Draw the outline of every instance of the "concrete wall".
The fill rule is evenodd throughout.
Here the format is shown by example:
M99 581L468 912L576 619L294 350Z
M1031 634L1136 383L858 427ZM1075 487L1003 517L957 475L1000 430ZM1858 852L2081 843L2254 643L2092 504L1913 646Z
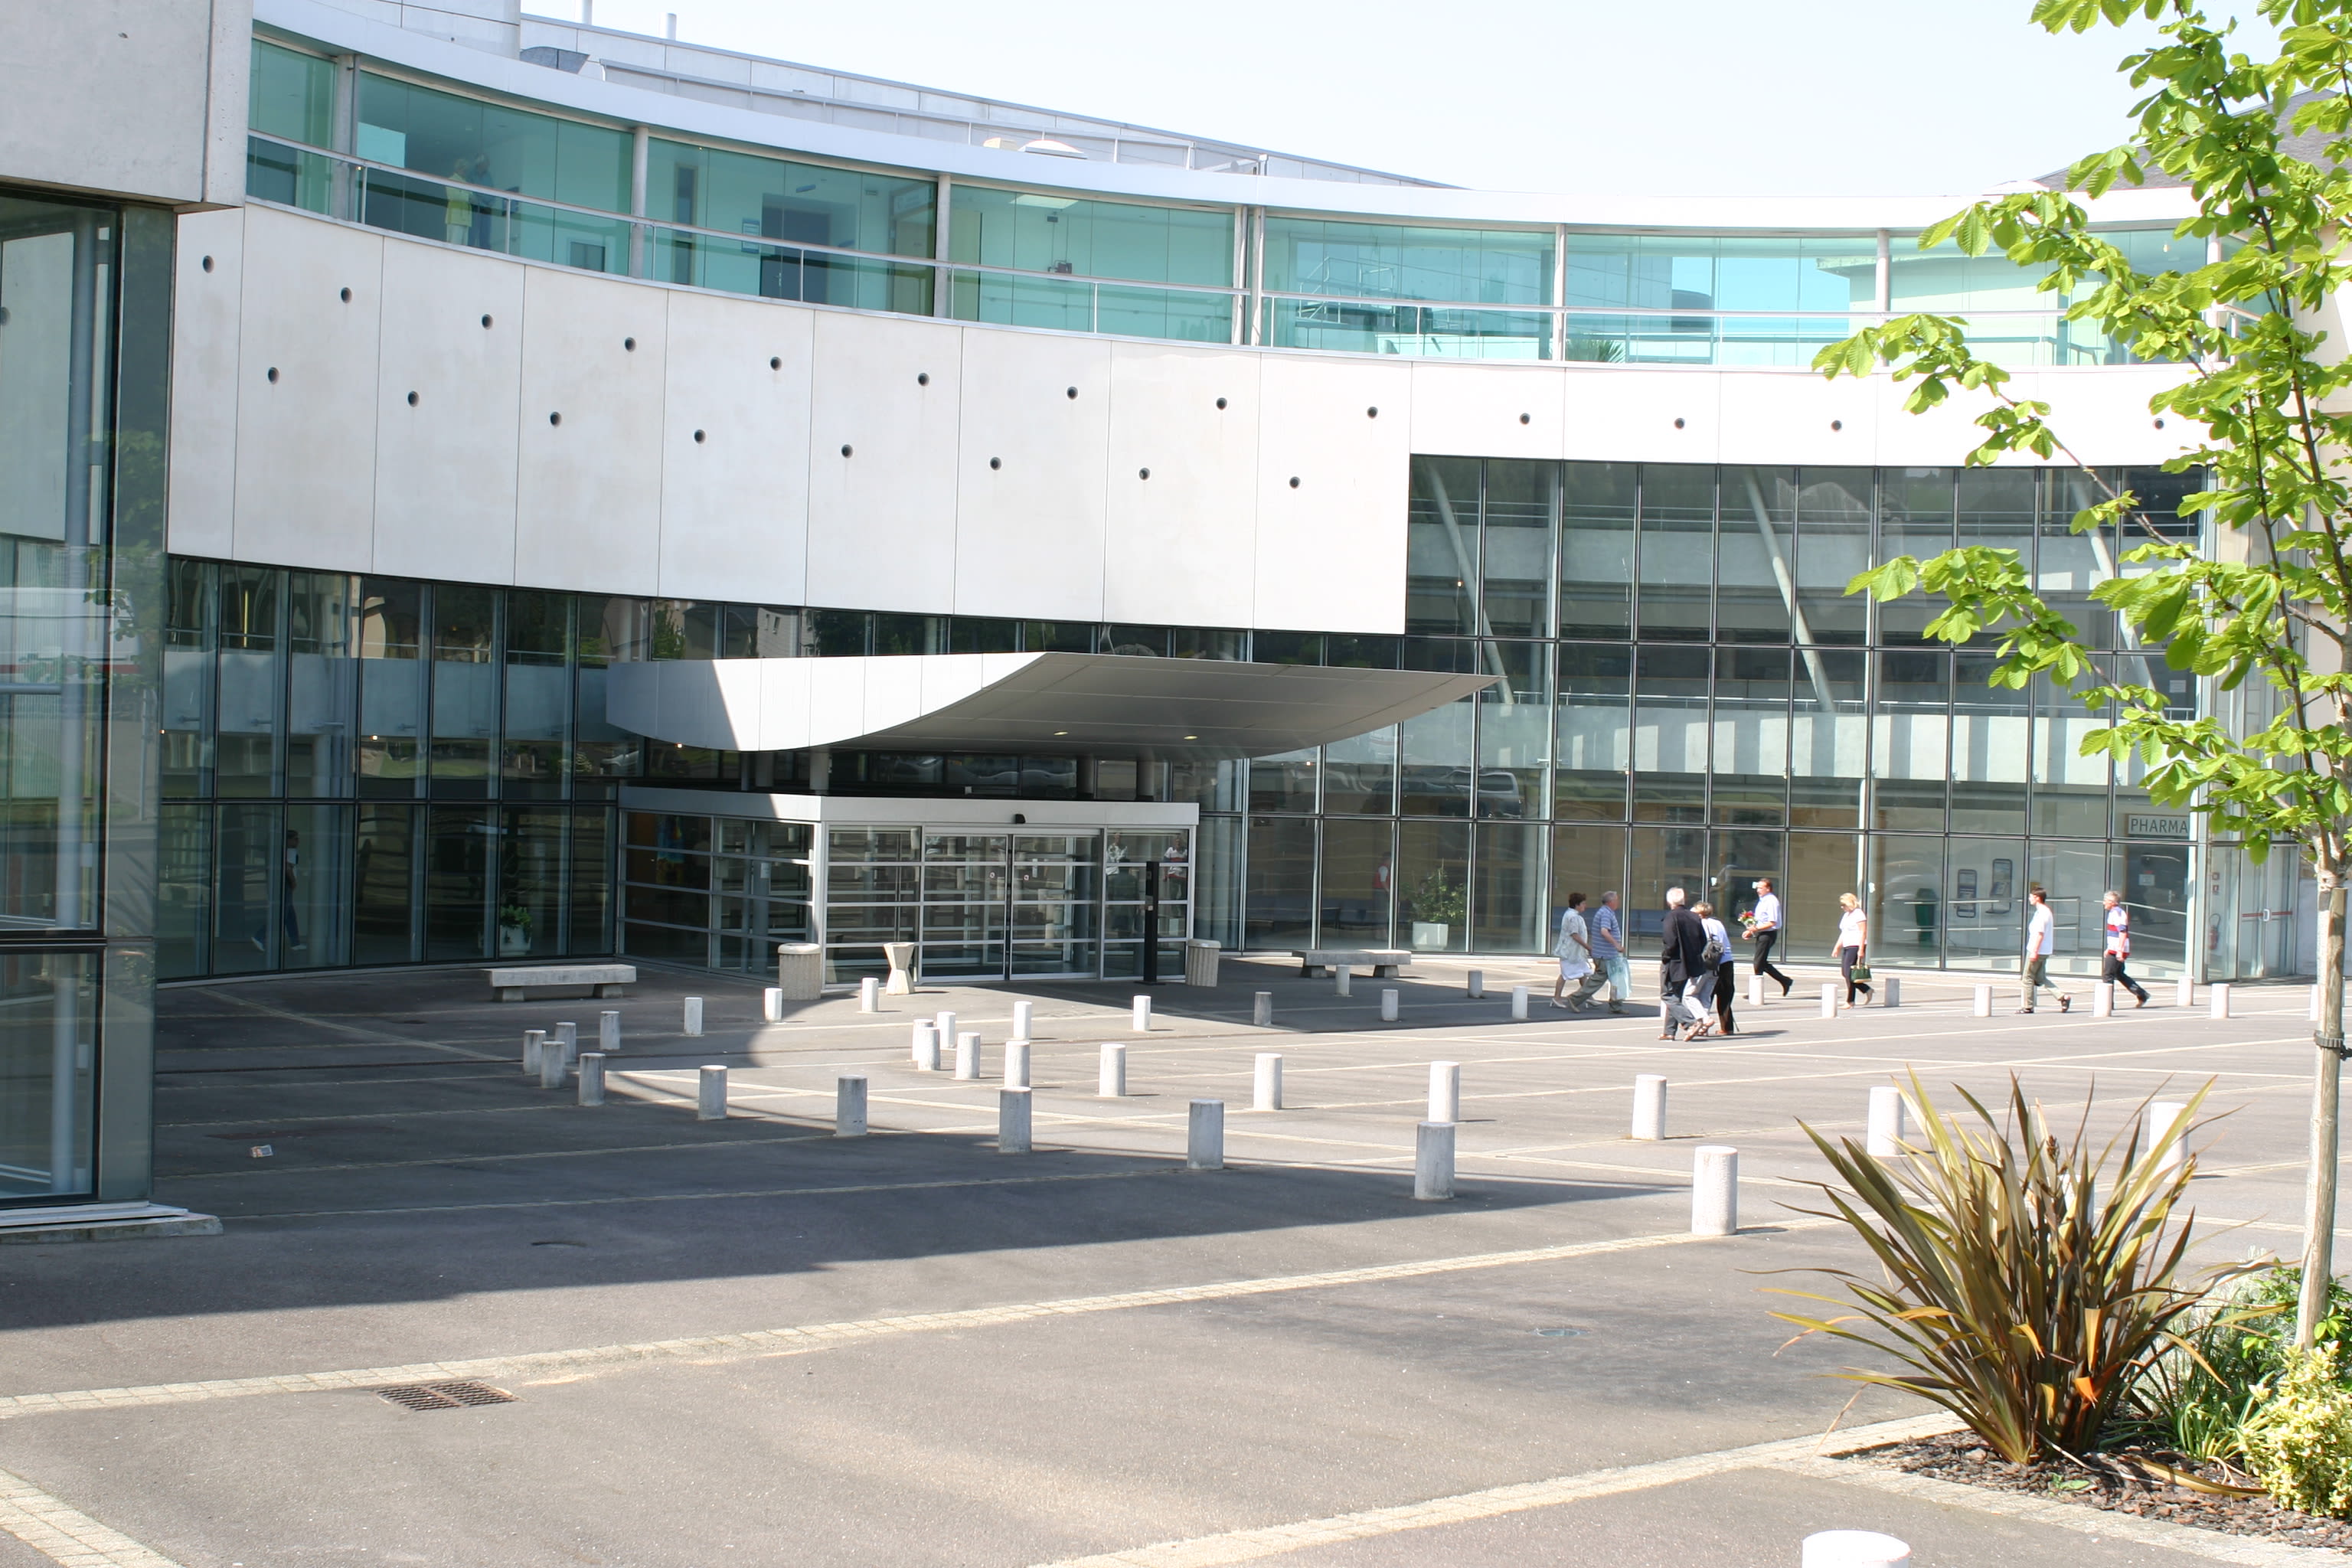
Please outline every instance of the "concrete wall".
M627 594L984 616L1385 632L1402 629L1408 458L1413 453L1690 462L1950 466L1972 445L1968 406L1914 418L1886 381L1827 383L1810 373L1428 362L1142 342L794 306L530 265L257 206L181 219L170 546L184 553L340 570ZM2078 450L2102 463L2154 463L2178 449L2147 414L2161 369L2021 371L2013 389L2052 401Z
M14 0L0 11L0 179L178 205L243 201L251 0Z
M408 31L510 58L518 56L520 47L521 0L318 0L322 5Z

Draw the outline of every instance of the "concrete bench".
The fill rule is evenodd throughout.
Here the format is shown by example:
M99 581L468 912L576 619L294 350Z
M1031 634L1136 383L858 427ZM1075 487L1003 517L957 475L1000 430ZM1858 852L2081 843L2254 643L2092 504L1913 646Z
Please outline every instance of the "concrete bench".
M488 973L489 983L500 1002L523 1002L528 989L587 987L594 997L621 997L623 985L637 982L636 968L626 964L566 964L490 969Z
M1406 950L1316 950L1298 952L1302 977L1316 978L1328 971L1340 967L1358 968L1370 967L1374 978L1394 978L1400 966L1411 963L1415 954Z

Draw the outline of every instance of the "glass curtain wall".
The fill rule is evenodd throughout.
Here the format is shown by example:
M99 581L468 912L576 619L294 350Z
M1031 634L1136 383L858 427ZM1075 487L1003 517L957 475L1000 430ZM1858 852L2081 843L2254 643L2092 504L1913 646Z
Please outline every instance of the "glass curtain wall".
M1552 350L1554 287L1556 230L1483 230L1349 222L1269 215L1265 221L1262 287L1267 297L1258 341L1271 346L1454 358L1547 359Z
M1955 539L2016 549L2050 593L2085 595L2126 542L2073 535L2081 479L2068 470L1812 469L1417 458L1412 467L1404 637L1396 640L1259 632L1257 658L1479 671L1500 678L1477 698L1341 744L1245 764L1231 808L1204 798L1204 841L1241 846L1240 897L1203 896L1202 934L1255 948L1385 943L1431 952L1542 952L1569 892L1622 891L1633 931L1654 933L1665 888L1678 883L1732 914L1752 906L1757 878L1779 879L1797 956L1829 957L1841 892L1862 896L1874 928L1874 959L1893 966L2018 967L2026 890L2041 884L2060 909L2059 967L2095 972L2100 891L2122 888L2132 909L2138 965L2176 973L2187 958L2189 818L2159 811L2079 742L2104 718L2059 690L1990 688L1990 651L1922 644L1921 605L1876 606L1843 590L1872 561L1948 549ZM2184 478L2131 470L2156 528L2193 540L2196 520L2175 516ZM2288 920L2293 899L2283 890L2253 899L2266 931ZM2120 651L2151 680L2193 704L2187 682Z
M1194 210L958 184L953 185L949 248L954 261L990 268L952 273L950 314L960 320L1216 343L1231 342L1234 324L1234 213L1229 208Z

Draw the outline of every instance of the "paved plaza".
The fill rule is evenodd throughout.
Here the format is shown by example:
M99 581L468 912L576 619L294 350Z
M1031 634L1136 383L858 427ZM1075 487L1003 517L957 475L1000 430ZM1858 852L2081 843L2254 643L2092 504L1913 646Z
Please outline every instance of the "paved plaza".
M2011 1072L2053 1106L2098 1089L2102 1129L2148 1092L2214 1083L2196 1194L2211 1259L2296 1244L2309 1049L2305 988L2241 989L2231 1020L2158 1002L2111 1019L2054 1012L1971 1016L1969 975L1906 976L1902 1006L1820 1016L1818 969L1723 1040L1661 1043L1656 1018L1558 1013L1534 960L1486 963L1487 998L1467 999L1461 962L1428 962L1343 997L1286 964L1227 960L1218 989L1158 988L1152 1029L1133 1032L1124 986L929 987L869 1016L838 995L763 1025L757 985L651 969L625 1000L490 1003L477 971L354 974L165 990L156 1103L159 1198L222 1217L220 1237L0 1248L0 1468L17 1482L0 1500L0 1568L58 1561L256 1568L322 1565L1099 1564L1372 1568L1402 1563L1790 1565L1809 1531L1880 1528L1912 1542L1919 1567L2336 1561L2138 1520L1890 1476L1820 1442L1853 1390L1822 1376L1843 1358L1769 1318L1771 1271L1858 1259L1857 1245L1792 1210L1821 1167L1797 1123L1859 1137L1870 1089L1913 1067L1934 1092L2001 1093ZM619 1008L625 1040L602 1108L520 1072L520 1032L572 1019L592 1043L600 1007ZM1412 1147L1433 1059L1462 1064L1458 1197L1415 1203ZM998 1079L1014 1000L1034 1003L1034 1152L997 1152ZM1740 1151L1740 1235L1690 1237L1692 1151L1706 1142ZM986 1038L981 1081L913 1069L909 1026L945 1008ZM412 1412L375 1388L461 1379L510 1392L512 1402ZM1225 1102L1225 1171L1183 1170L1189 1101ZM1627 1137L1635 1074L1670 1079L1666 1141ZM1871 1391L1839 1423L1865 1442L1925 1407ZM872 1135L833 1137L835 1079L867 1077ZM697 1068L730 1068L731 1117L696 1120ZM1282 1053L1286 1108L1252 1111L1254 1057ZM1128 1098L1096 1097L1103 1042L1128 1045ZM686 994L706 997L707 1035L680 1035ZM1508 1017L1512 983L1538 983L1530 1017ZM1272 1027L1249 1023L1256 991L1274 994Z

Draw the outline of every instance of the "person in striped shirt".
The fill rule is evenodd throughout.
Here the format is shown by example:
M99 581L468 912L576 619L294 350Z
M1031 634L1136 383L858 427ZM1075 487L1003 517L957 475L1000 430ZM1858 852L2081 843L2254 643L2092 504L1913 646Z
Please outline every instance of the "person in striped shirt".
M2126 963L2130 952L2129 916L2119 891L2111 889L2103 894L2105 941L2103 951L2103 980L2122 986L2136 997L2135 1007L2145 1007L2150 995L2126 970Z
M1610 990L1609 1013L1625 1015L1625 1003L1632 994L1630 968L1622 948L1623 932L1619 910L1619 893L1613 890L1605 892L1588 921L1587 938L1595 968L1584 983L1597 990L1600 978L1605 975Z

